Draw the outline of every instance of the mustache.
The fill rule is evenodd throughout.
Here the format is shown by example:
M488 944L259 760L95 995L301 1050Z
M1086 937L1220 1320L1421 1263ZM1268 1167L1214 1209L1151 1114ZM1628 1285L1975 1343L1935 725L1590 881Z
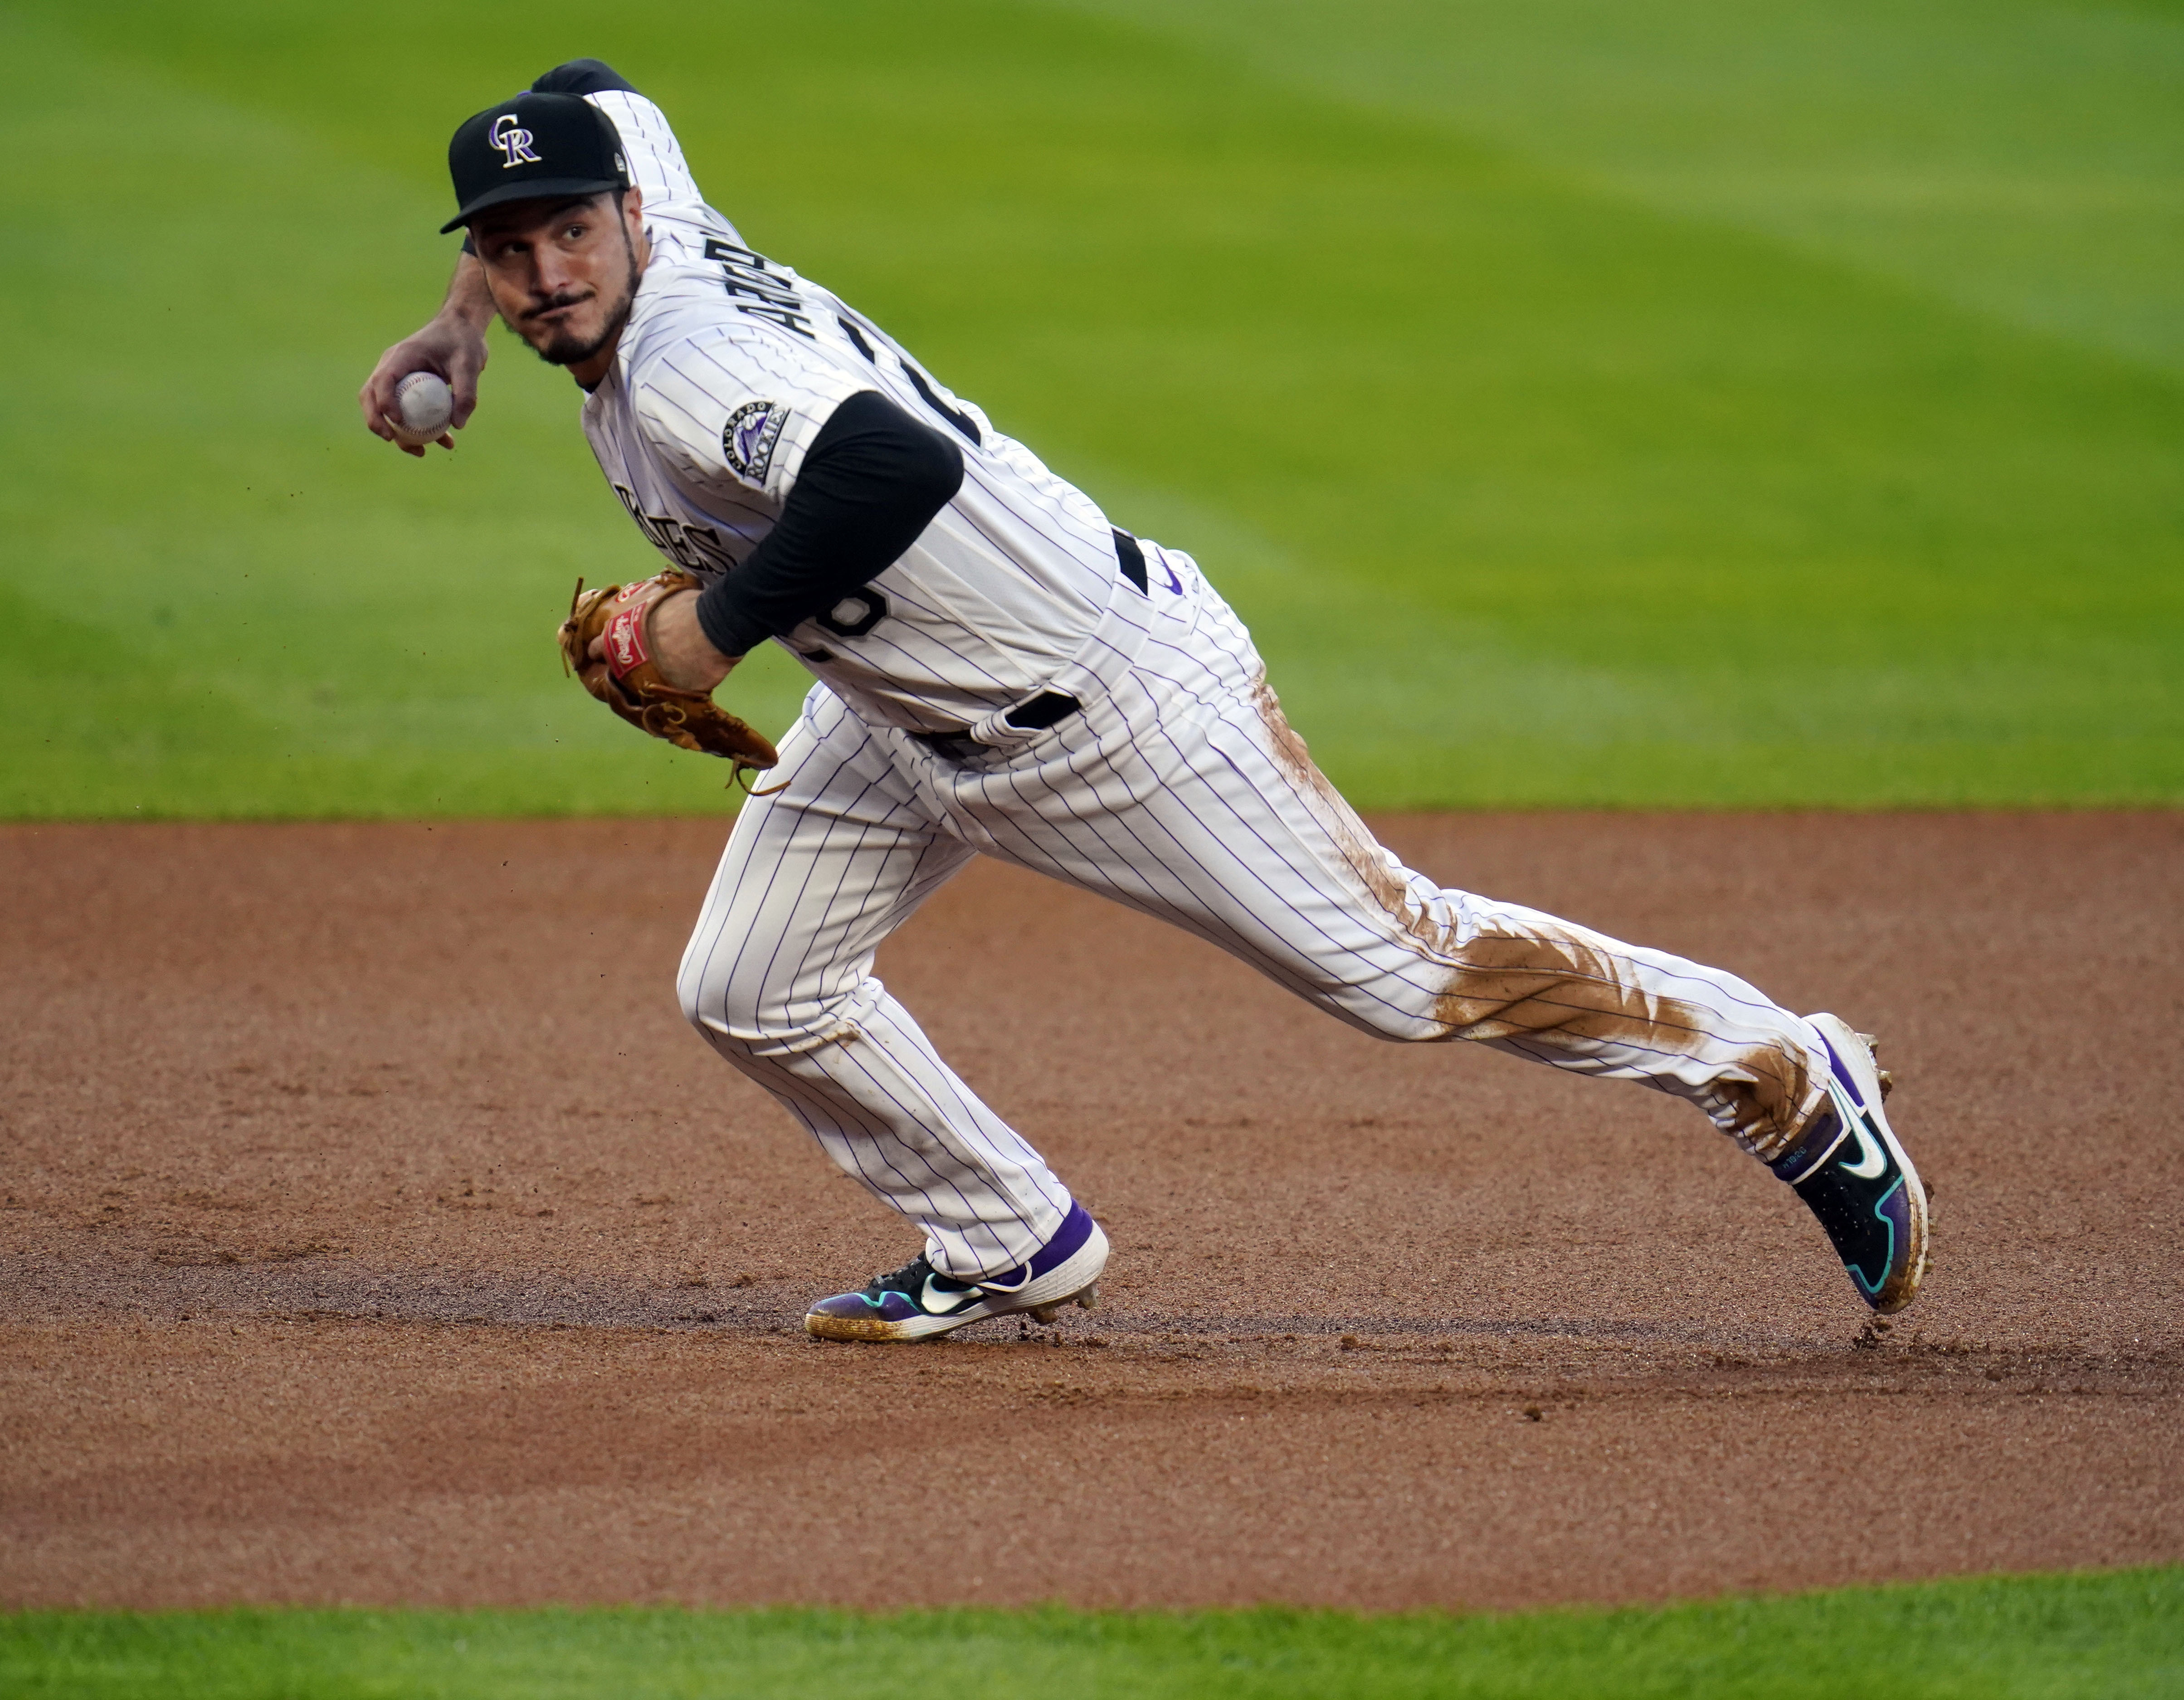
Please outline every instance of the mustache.
M525 310L522 316L527 319L535 318L546 313L576 305L593 298L596 293L594 290L585 288L574 291L560 291L552 297L535 298L533 304Z

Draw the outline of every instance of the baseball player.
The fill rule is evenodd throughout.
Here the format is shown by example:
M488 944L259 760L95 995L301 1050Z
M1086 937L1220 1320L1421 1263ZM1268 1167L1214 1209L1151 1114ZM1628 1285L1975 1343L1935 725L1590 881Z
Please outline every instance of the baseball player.
M805 1126L837 1164L922 1229L923 1246L901 1268L811 1307L807 1329L827 1340L920 1340L992 1317L1090 1302L1109 1255L1106 1235L1035 1149L958 1077L872 972L877 947L975 855L994 856L1112 899L1211 941L1340 1020L1392 1041L1471 1040L1548 1067L1639 1083L1689 1101L1811 1207L1868 1305L1892 1313L1914 1298L1928 1258L1927 1199L1887 1117L1871 1044L1833 1015L1796 1016L1735 976L1519 906L1438 885L1379 845L1288 726L1248 633L1189 555L1125 532L852 306L753 248L703 199L661 110L598 61L576 61L465 122L449 146L463 253L441 313L384 356L359 397L367 425L393 438L397 379L422 369L447 378L467 420L493 315L579 384L585 432L615 497L669 564L660 577L581 601L562 638L588 685L647 729L766 771L737 820L679 970L681 1006L702 1037ZM778 752L710 700L740 659L766 641L783 644L816 678Z

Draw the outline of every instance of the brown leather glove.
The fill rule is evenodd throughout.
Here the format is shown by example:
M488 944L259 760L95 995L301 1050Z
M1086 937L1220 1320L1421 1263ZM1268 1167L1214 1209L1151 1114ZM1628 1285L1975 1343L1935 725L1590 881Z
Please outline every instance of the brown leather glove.
M773 744L744 721L715 705L709 693L678 688L664 681L652 656L648 630L650 610L660 599L677 591L699 588L696 577L670 569L638 583L586 590L580 577L569 616L560 627L559 639L566 666L593 694L628 722L684 749L733 761L732 785L745 772L771 769L780 759ZM604 660L590 655L592 640L604 635Z

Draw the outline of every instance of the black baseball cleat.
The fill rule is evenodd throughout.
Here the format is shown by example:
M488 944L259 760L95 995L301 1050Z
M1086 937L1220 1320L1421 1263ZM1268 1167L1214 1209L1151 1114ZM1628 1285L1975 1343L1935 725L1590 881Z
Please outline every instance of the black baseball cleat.
M913 1341L933 1338L985 1318L1018 1313L1050 1324L1061 1307L1072 1303L1089 1310L1097 1304L1097 1283L1108 1259L1108 1243L1102 1230L1081 1205L1073 1204L1057 1234L1025 1264L967 1283L939 1274L923 1252L900 1268L878 1277L860 1291L836 1295L815 1303L804 1321L808 1333L818 1338L853 1341Z
M1875 1311L1889 1314L1908 1307L1917 1295L1929 1258L1929 1203L1916 1170L1891 1129L1881 1106L1888 1080L1875 1065L1871 1040L1831 1014L1807 1017L1822 1038L1831 1062L1826 1101L1784 1155L1769 1166L1798 1192L1824 1227L1860 1295Z

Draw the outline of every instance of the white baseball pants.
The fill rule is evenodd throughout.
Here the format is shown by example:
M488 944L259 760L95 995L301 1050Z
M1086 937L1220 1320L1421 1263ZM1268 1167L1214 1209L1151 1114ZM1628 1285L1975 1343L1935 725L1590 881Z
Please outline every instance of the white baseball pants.
M1059 1227L1071 1196L1034 1149L957 1077L872 971L878 946L975 854L991 855L1112 899L1197 934L1354 1027L1393 1040L1474 1040L1563 1069L1632 1080L1691 1101L1752 1155L1773 1157L1820 1101L1829 1065L1814 1029L1733 975L1614 939L1529 909L1438 886L1385 851L1315 768L1282 715L1247 633L1185 555L1144 545L1154 566L1147 634L1127 671L1057 726L950 761L899 729L861 718L824 686L814 686L768 783L738 818L679 972L684 1012L717 1051L777 1096L843 1169L924 1228L934 1268L965 1281L1021 1264Z

